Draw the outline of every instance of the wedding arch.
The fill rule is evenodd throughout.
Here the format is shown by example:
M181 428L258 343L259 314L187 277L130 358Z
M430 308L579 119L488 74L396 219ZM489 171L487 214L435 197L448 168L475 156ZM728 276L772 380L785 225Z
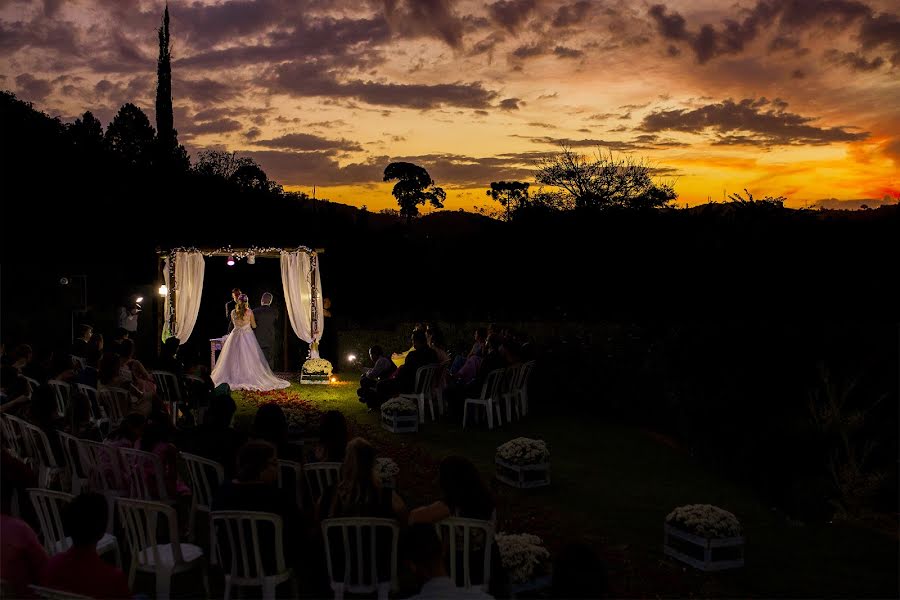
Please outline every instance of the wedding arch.
M322 309L322 291L318 257L324 250L299 246L295 248L261 247L234 248L227 246L215 248L180 247L157 251L165 283L164 296L164 321L161 334L163 340L174 336L183 344L190 338L198 317L202 295L205 269L205 257L228 257L229 261L246 260L251 265L259 258L280 258L281 274L286 309L294 333L302 340L310 345L310 358L318 358L318 345L324 329L324 315Z

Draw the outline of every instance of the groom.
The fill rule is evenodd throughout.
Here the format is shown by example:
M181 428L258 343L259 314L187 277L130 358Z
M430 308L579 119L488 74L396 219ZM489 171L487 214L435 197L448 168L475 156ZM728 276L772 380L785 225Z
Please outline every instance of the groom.
M276 330L275 323L278 318L278 311L271 306L273 298L272 293L266 292L261 296L261 305L255 309L253 311L257 326L255 332L257 340L271 369L274 371L275 334Z

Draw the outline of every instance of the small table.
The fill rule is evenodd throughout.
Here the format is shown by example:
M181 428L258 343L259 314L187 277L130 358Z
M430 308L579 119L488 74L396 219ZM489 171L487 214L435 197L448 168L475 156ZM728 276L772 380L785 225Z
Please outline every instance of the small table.
M210 339L210 368L211 372L215 367L216 361L216 352L221 350L223 346L225 340L227 336L224 336L220 338L214 338Z

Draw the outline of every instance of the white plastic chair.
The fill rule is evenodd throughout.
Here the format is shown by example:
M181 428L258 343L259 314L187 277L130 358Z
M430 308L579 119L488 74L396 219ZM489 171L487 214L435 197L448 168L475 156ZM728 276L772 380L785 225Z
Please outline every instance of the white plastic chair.
M38 518L45 550L51 556L65 551L72 547L73 543L72 538L65 535L62 515L64 508L75 498L71 494L35 488L28 488L29 496ZM121 569L122 563L117 538L109 533L105 533L96 545L97 553L102 555L110 551L114 552L116 563Z
M428 401L431 413L432 422L435 420L435 415L433 397L433 380L436 373L440 368L440 364L432 364L419 367L416 372L414 393L400 394L399 397L415 401L418 405L420 423L425 422L425 402Z
M104 436L109 430L109 419L98 399L98 390L92 386L86 384L76 383L75 388L77 393L82 394L88 397L91 417L91 421L101 432Z
M433 377L432 384L432 395L437 401L439 415L442 417L447 410L446 401L444 397L444 392L447 382L449 369L451 364L451 360L446 360L440 364L438 369Z
M390 590L397 590L397 552L399 533L399 526L394 519L353 517L326 519L322 522L322 529L330 584L337 600L342 600L345 593L357 594L377 592L379 600L387 599ZM391 534L390 581L379 581L378 562L377 534L379 530ZM329 533L333 530L339 531L340 535L344 566L342 574L336 574L333 556L334 549ZM367 537L368 544L363 543Z
M89 457L87 457L82 449L79 438L70 434L61 431L57 431L66 459L71 491L72 495L77 495L89 487L89 480L91 473L91 465Z
M317 503L326 489L340 481L341 478L342 462L317 462L304 465L303 470L313 504Z
M159 501L165 503L169 503L175 499L169 499L166 487L164 471L161 459L155 453L129 448L118 448L122 458L122 462L130 480L129 497L149 501Z
M39 386L40 388L40 383L37 379L30 377L22 375L29 383L31 385L32 391L37 390Z
M106 413L110 427L117 427L125 417L131 404L129 391L121 388L104 386L98 389L97 396L100 405Z
M27 444L27 440L24 436L24 428L15 422L18 418L11 415L0 414L0 426L2 429L3 442L5 447L18 458L24 460L29 457L29 450Z
M502 425L501 414L501 409L499 403L499 387L502 381L505 369L500 368L489 373L482 387L480 398L467 398L464 403L463 428L466 428L468 406L471 404L474 406L483 406L487 414L487 420L489 429L493 429L493 422L494 412L496 412L498 422L498 426Z
M517 367L516 377L512 380L510 388L502 394L506 404L507 418L509 421L511 417L510 410L510 405L514 408L518 419L528 413L528 384L531 373L535 365L535 361L528 361Z
M39 487L49 488L52 482L59 476L65 474L66 469L58 463L45 432L38 427L27 422L21 421L29 448L29 454L33 467L37 467Z
M297 462L278 459L278 478L277 483L279 489L284 489L288 478L284 476L289 473L293 479L294 485L291 494L295 501L297 508L302 510L303 506L303 482L305 478L303 473L304 469L303 465Z
M203 551L200 547L192 544L180 543L178 533L178 524L175 509L162 503L120 498L117 502L118 509L130 550L131 562L128 578L129 587L133 588L134 580L137 570L156 574L156 599L161 600L169 599L172 577L177 574L199 568L203 570L203 583L207 598L209 594L209 584L207 566ZM159 516L166 518L169 543L159 544L157 538Z
M70 386L67 382L59 380L48 380L47 384L53 389L56 400L58 416L62 417L66 416L70 398Z
M90 600L90 597L69 592L62 590L34 585L29 585L28 587L34 596L42 599L51 600Z
M476 542L473 538L473 533L482 538L476 541L482 545L476 550L484 552L483 563L483 582L477 586L486 593L489 589L491 566L491 547L494 541L494 525L489 521L456 517L449 517L435 524L438 535L443 541L446 531L449 544L449 576L452 581L458 582L459 565L458 558L462 560L463 587L467 589L472 588L471 575L471 558ZM462 541L462 549L458 548L460 537Z
M175 374L167 371L157 370L150 371L157 386L157 392L163 401L169 403L173 424L177 421L178 408L178 404L184 400L182 396L178 378Z
M193 539L197 539L194 527L197 522L196 515L198 511L207 514L206 522L209 523L213 495L224 482L224 467L218 462L188 453L180 453L181 458L185 461L190 476L192 495L191 520L189 526ZM214 548L214 541L211 536L210 551ZM211 554L211 563L215 565L215 555Z
M211 517L217 554L225 572L225 583L224 600L230 600L232 587L262 587L262 597L267 600L276 598L276 586L290 580L294 599L299 597L297 583L292 569L285 566L283 546L283 524L281 516L271 513L248 511L213 511ZM274 538L275 566L274 573L268 573L261 554L260 524L269 524ZM226 557L230 557L230 565L224 561Z

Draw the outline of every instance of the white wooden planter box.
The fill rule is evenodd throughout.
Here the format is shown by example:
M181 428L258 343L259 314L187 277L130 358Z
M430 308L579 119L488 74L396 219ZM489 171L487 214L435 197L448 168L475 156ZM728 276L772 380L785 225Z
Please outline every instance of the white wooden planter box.
M330 376L323 374L308 374L301 371L300 384L328 384L330 381Z
M498 456L495 456L496 472L496 478L501 481L515 487L522 488L529 488L545 486L550 484L550 467L549 463L522 465L513 464L505 461Z
M703 571L716 571L735 568L744 566L744 537L722 538L708 538L689 533L665 523L664 528L664 553L691 566ZM724 559L721 554L728 554Z
M389 414L381 412L381 423L383 428L394 433L418 432L418 414L405 415L395 414Z

